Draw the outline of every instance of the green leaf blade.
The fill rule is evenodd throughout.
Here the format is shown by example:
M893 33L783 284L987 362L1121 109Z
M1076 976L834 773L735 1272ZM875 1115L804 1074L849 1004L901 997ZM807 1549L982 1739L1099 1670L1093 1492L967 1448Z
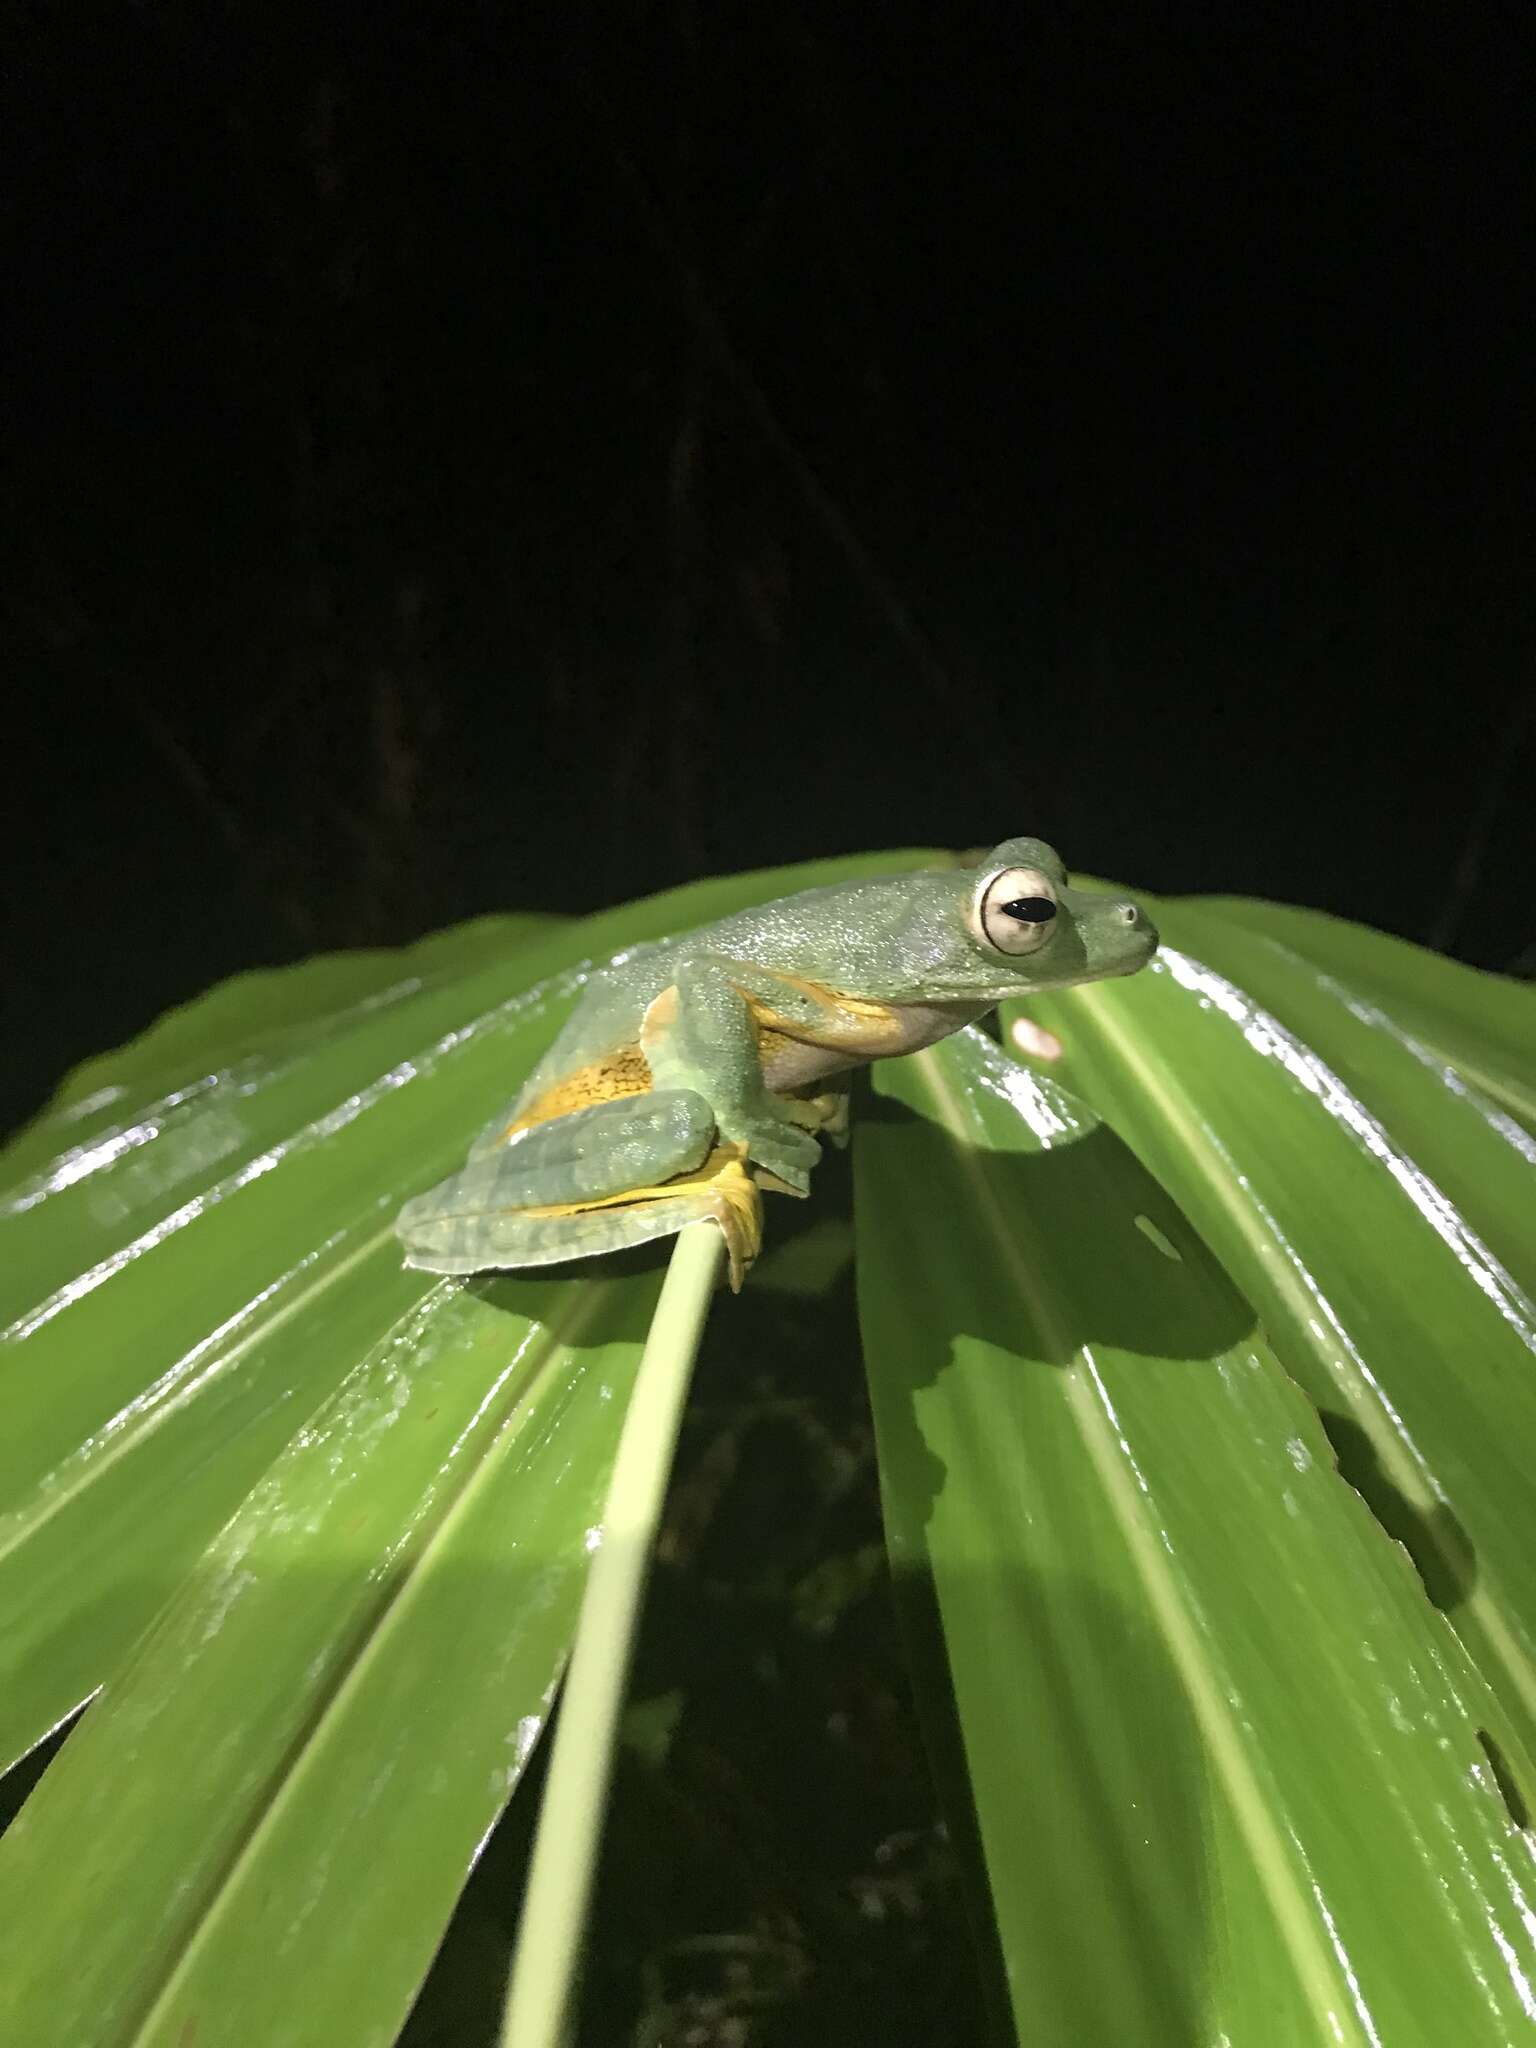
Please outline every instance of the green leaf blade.
M858 1137L860 1286L894 1565L934 1592L1020 2039L1498 2042L1525 2019L1517 1973L1536 1962L1508 1859L1514 1838L1477 1734L1495 1707L1408 1568L1337 1474L1315 1417L1253 1331L1251 1315L1158 1186L1090 1116L970 1035L879 1075L879 1089L904 1115L867 1122Z
M900 853L710 882L509 945L500 922L444 938L440 972L400 975L398 958L379 955L375 992L348 969L346 1005L278 989L266 1021L224 992L168 1035L208 1070L177 1080L159 1040L99 1066L6 1155L11 1187L41 1194L0 1215L1 1268L12 1288L3 1357L12 1424L0 1440L0 1759L21 1755L96 1687L106 1685L0 1847L0 2033L8 2039L149 2039L248 2042L258 2012L267 2039L378 2042L398 2026L479 1843L504 1801L560 1664L654 1276L644 1271L580 1286L580 1298L610 1302L607 1331L552 1352L551 1382L531 1407L496 1392L508 1358L543 1328L550 1287L515 1279L468 1291L401 1268L391 1226L401 1200L451 1169L557 1031L595 959L792 889L913 864ZM475 1333L455 1371L444 1373L439 1340L455 1315ZM454 1490L467 1455L444 1430L488 1446L461 1502ZM369 1415L412 1419L393 1433L394 1477Z
M1528 1294L1490 1246L1495 1238L1526 1271L1536 1170L1517 1133L1405 1049L1387 1020L1364 1020L1333 995L1303 989L1291 998L1312 1026L1304 1041L1247 990L1193 955L1171 948L1136 982L1071 992L1029 1006L1067 1045L1060 1077L1092 1098L1188 1215L1255 1309L1283 1364L1321 1410L1347 1474L1413 1556L1428 1586L1494 1684L1519 1745L1536 1755L1536 1495L1527 1478L1536 1458L1536 1314ZM1441 1184L1442 1173L1466 1199L1466 1214Z
M0 1769L24 1754L100 1684L294 1430L431 1282L401 1270L391 1227L401 1202L457 1166L470 1139L514 1092L573 1006L592 960L797 887L910 865L923 856L894 854L709 881L578 923L485 919L407 950L309 963L292 976L242 976L91 1069L5 1159L13 1199L0 1218L0 1288L9 1325L0 1335L8 1408L0 1461ZM100 1098L89 1138L82 1138L72 1108ZM42 1130L64 1145L48 1156L29 1149ZM168 1080L167 1061L196 1053L196 1066Z
M1515 1112L1529 1129L1536 1129L1536 985L1475 969L1369 927L1315 911L1261 901L1212 897L1171 901L1158 907L1176 943L1184 944L1186 913L1196 917L1211 943L1209 956L1215 965L1224 958L1218 927L1234 942L1256 936L1347 987L1356 987L1382 1004L1397 1022Z
M193 2023L198 2041L386 2039L401 2022L475 1847L502 1807L541 1722L565 1647L643 1321L644 1291L506 1283L480 1288L441 1283L364 1359L255 1488L123 1674L109 1685L0 1846L0 1970L6 2038L180 2042ZM51 1903L46 1928L27 1907L44 1887Z

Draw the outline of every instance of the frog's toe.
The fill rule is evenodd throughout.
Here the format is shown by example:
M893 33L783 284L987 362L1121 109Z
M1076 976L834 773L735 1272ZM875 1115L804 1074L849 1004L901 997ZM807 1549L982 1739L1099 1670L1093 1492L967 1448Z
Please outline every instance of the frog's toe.
M1009 1035L1014 1046L1022 1054L1045 1061L1056 1061L1062 1058L1064 1048L1061 1039L1021 1014L1013 1020L1009 1030Z
M764 1116L739 1124L721 1125L721 1137L755 1167L762 1167L784 1194L809 1194L811 1190L811 1168L821 1156L821 1149L808 1130L802 1130L786 1116Z
M775 1119L732 1134L753 1165L764 1170L782 1190L800 1196L808 1195L811 1172L820 1159L820 1146L815 1138L788 1121Z
M842 1149L848 1144L850 1132L850 1093L845 1085L813 1095L787 1098L785 1105L788 1116L798 1127Z
M708 1216L720 1229L724 1240L732 1292L739 1292L745 1275L761 1250L763 1231L761 1195L740 1159L732 1157L723 1164L710 1185Z
M761 1195L748 1172L739 1146L723 1145L713 1151L700 1168L653 1190L638 1191L634 1199L640 1202L655 1201L670 1218L669 1227L680 1230L697 1221L710 1221L720 1229L725 1245L731 1290L739 1293L744 1277L760 1252L763 1232Z

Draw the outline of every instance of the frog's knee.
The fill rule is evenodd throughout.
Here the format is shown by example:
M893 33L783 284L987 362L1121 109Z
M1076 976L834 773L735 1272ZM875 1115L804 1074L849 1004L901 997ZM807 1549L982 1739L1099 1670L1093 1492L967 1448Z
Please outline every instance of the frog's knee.
M555 1151L543 1184L552 1188L562 1172L570 1175L572 1192L545 1192L538 1200L554 1202L599 1198L661 1183L702 1166L717 1136L715 1112L702 1095L688 1088L660 1091L607 1105L588 1114L601 1120L570 1136L569 1148Z

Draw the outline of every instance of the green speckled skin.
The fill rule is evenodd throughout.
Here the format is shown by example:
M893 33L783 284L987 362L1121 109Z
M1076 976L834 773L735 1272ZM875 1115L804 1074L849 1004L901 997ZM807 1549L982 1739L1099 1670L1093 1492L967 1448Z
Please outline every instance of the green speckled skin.
M805 1194L819 1149L816 1133L841 1136L849 1070L873 1058L929 1045L1011 996L1131 973L1153 956L1158 935L1134 904L1070 889L1060 858L1038 839L1006 840L976 867L918 871L813 890L751 910L620 959L594 976L574 1014L511 1106L481 1134L463 1171L404 1207L397 1226L410 1264L448 1273L534 1264L602 1251L679 1228L712 1211L696 1193L659 1194L668 1182L702 1168L718 1144L734 1150L760 1184ZM521 1213L595 1203L609 1205L559 1217ZM649 1199L613 1207L626 1190Z

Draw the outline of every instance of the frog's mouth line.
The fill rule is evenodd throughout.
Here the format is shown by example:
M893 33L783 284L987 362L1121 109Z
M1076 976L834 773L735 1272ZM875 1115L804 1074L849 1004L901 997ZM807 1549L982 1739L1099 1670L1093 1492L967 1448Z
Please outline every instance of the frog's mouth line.
M1032 980L1012 979L1005 984L959 989L935 989L925 992L922 1006L935 1009L948 1005L981 1009L1007 1000L1022 999L1037 993L1050 993L1108 979L1119 978L1138 972L1155 956L1158 944L1155 940L1144 953L1091 970L1065 966L1059 978L1048 976Z

